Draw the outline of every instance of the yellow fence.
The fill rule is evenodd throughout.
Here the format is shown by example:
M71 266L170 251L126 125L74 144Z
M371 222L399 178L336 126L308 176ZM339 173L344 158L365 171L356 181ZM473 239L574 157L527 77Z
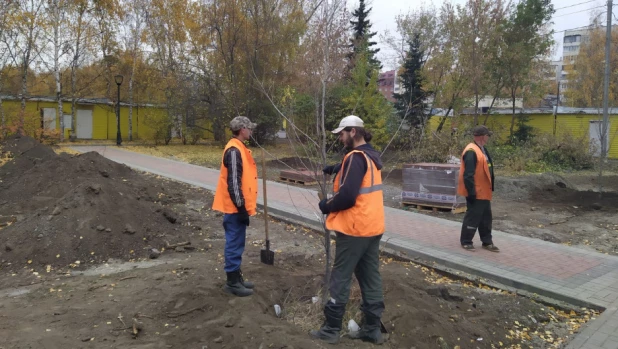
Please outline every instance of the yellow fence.
M108 139L116 139L117 130L116 109L114 105L102 103L82 103L77 105L77 127L79 127L80 120L84 120L80 131L84 131L78 138L99 140ZM58 104L52 101L31 99L27 101L24 114L24 127L27 134L32 134L43 125L43 128L60 130L60 119L55 117ZM151 106L134 106L132 113L132 135L134 140L141 139L153 139L157 127L163 126L168 119L167 109ZM21 112L21 101L14 100L3 100L2 106L7 126L17 125ZM128 139L129 131L129 107L121 104L120 111L120 128L123 139ZM68 116L71 112L71 104L66 101L63 105L63 113ZM212 133L202 130L201 135L203 139L213 139ZM46 110L54 113L50 117L55 120L55 125L44 115ZM71 127L69 123L65 123L65 137L68 138ZM201 127L207 128L211 125L205 124ZM86 126L85 131L82 127Z
M534 128L534 132L538 134L542 133L559 135L568 133L576 137L589 137L591 121L598 122L602 121L602 116L594 114L566 114L560 113L555 116L550 113L541 113L537 114L525 114L525 124ZM488 116L480 114L478 123L484 123L487 116L486 125L494 132L494 136L503 141L507 139L510 133L512 115L508 114L493 114ZM608 157L613 158L618 158L618 115L611 115L610 120ZM469 127L473 122L473 115L461 115L456 117L448 117L443 127L443 130L451 130L452 128ZM440 122L441 116L433 116L430 120L430 130L436 130ZM516 116L514 130L517 131L517 118L520 116Z

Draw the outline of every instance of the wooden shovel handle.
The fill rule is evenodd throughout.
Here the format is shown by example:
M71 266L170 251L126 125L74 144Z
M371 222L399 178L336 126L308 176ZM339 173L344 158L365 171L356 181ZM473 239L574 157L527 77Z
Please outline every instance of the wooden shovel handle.
M265 153L263 147L262 149L262 166L263 188L263 205L264 213L265 227L265 231L266 241L270 240L269 239L268 223L267 194L267 185L266 166Z

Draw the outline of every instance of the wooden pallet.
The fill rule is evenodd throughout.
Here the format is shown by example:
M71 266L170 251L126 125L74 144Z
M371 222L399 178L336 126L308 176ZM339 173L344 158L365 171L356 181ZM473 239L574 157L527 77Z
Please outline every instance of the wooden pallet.
M313 185L318 184L314 173L305 169L299 169L297 170L284 170L280 171L279 178L281 181L298 184L309 186L307 185Z
M309 186L310 185L317 185L317 181L308 181L300 179L289 178L281 177L280 175L279 179L280 181L298 184Z
M454 214L463 213L467 211L467 206L455 207L444 206L438 205L422 204L407 202L401 202L402 207L411 207L415 208L419 210L430 210L434 212L450 212Z

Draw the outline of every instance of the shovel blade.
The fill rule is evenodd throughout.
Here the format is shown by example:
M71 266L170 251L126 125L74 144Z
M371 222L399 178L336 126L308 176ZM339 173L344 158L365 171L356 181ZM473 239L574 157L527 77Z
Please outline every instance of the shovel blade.
M261 259L261 263L268 265L274 265L274 251L272 251L268 249L262 249L260 255Z
M380 320L381 333L386 334L388 334L388 332L383 322L381 321Z

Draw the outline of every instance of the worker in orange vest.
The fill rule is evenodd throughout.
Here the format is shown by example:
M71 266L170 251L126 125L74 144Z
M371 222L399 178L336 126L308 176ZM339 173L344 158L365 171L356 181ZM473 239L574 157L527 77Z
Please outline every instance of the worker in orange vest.
M369 131L365 129L363 120L353 114L342 119L338 127L333 131L349 152L345 156L340 166L325 167L326 172L337 172L334 181L334 197L319 201L319 207L323 214L327 214L326 228L336 232L336 250L329 290L331 299L324 306L325 321L320 329L309 332L312 337L333 344L339 341L343 318L349 297L352 275L358 280L362 295L361 309L364 316L360 331L350 334L350 337L378 344L384 343L381 327L381 318L385 307L383 293L381 276L379 270L379 244L385 229L385 222L381 172L382 164L379 153L368 143L372 137Z
M224 252L225 264L224 269L227 275L227 281L224 287L224 291L240 297L249 296L253 294L254 283L244 280L241 269L242 255L245 248L246 228L250 223L250 216L256 215L258 185L256 164L252 156L251 150L247 148L244 142L251 138L252 131L257 125L244 116L237 116L229 123L233 136L226 146L223 153L219 179L214 198L212 209L224 213L223 225L225 232L225 247Z
M463 248L469 251L475 250L472 240L478 228L483 248L493 252L499 252L499 248L494 245L492 238L492 220L491 201L494 188L494 175L493 162L485 146L493 133L486 126L480 125L473 128L474 141L466 146L463 152L459 175L458 194L466 197L467 209L463 221L460 238L460 242Z

